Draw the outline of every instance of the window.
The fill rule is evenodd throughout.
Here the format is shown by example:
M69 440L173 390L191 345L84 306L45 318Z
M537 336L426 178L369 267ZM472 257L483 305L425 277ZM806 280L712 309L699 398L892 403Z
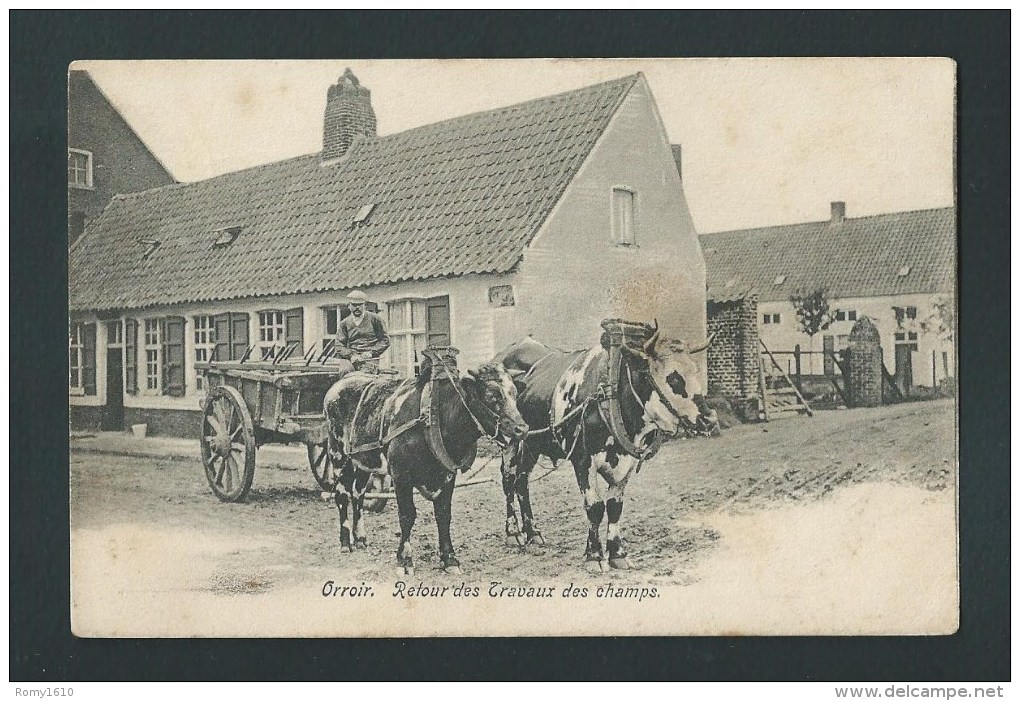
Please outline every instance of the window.
M332 305L322 308L325 333L321 341L323 350L336 338L340 321L350 314L350 310L347 304ZM368 301L365 308L374 313L379 313L379 306L376 302Z
M97 395L96 381L97 324L93 323L85 323L75 322L68 325L68 349L69 393L76 395Z
M68 149L68 184L70 187L91 189L93 185L92 168L92 152L76 149Z
M908 332L907 335L907 339L912 341L916 341L919 335L915 332Z
M196 363L205 363L211 360L216 347L215 338L214 321L212 316L206 315L194 316L194 350ZM203 376L199 371L196 375L196 389L204 389Z
M901 332L896 332L894 335L895 340L898 341L902 341L906 340L906 338L905 333Z
M427 299L406 299L388 303L388 315L387 330L391 344L387 354L390 367L396 369L406 376L412 376L421 357L421 351L429 345L440 346L447 346L451 344L449 307L449 300L446 296Z
M107 322L107 346L121 346L124 344L123 323L119 320Z
M146 394L159 394L161 387L161 359L160 328L159 319L145 319L144 324L144 347L146 390Z
M353 223L358 224L366 222L376 206L373 202L362 206L355 215L353 219Z
M72 393L84 394L83 375L83 359L84 353L82 324L71 324L69 327L69 388Z
M913 306L907 306L905 312L906 318L912 320L917 318L917 308Z
M846 321L846 312L843 310L836 310L834 317L834 321Z
M778 312L773 314L763 314L763 324L779 324L781 320L781 316Z
M839 309L835 311L834 318L835 321L856 321L857 317L857 313L856 310L843 310Z
M857 314L856 310L848 310L847 313L847 319L850 321L856 321L857 319Z
M273 359L278 351L282 351L285 344L284 339L284 312L276 310L259 312L259 339L258 344L261 360L268 360Z
M622 188L614 188L612 192L612 219L614 240L617 245L630 246L636 243L634 227L634 208L635 192Z
M213 232L215 234L214 247L224 247L235 241L241 232L241 226L234 226L217 230Z

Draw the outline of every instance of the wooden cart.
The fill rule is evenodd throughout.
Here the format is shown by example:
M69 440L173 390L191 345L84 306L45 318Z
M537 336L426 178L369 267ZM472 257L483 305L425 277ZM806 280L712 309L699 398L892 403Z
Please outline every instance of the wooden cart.
M308 461L316 481L323 490L331 490L333 486L325 450L327 433L323 410L324 397L329 388L345 374L345 367L316 362L312 364L300 360L295 363L213 361L195 366L205 379L206 395L204 400L201 436L201 456L210 487L219 499L229 502L242 501L250 490L254 476L256 448L267 443L303 443L307 448Z

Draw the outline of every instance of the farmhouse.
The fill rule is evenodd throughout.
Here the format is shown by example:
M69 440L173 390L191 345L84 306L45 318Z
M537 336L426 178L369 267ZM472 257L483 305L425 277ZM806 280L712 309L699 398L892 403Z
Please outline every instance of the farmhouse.
M98 216L115 194L136 192L174 183L174 179L159 160L152 153L95 83L87 70L70 70L68 80L68 224L69 244L78 238L86 225Z
M194 436L203 389L193 365L211 359L238 359L253 345L253 357L270 357L282 343L298 341L299 355L332 337L348 291L361 288L387 320L392 344L382 364L411 373L416 352L431 343L458 346L464 364L480 363L526 333L560 347L585 347L597 339L599 321L610 315L658 321L669 334L700 339L705 335L705 264L682 188L679 168L646 79L641 74L380 137L369 90L348 70L326 94L322 151L208 179L116 197L70 250L69 289L70 325L69 382L72 426L122 427L126 423L148 423L150 432Z
M757 335L792 375L794 361L793 350L800 348L802 374L829 375L839 373L831 354L845 348L853 325L867 315L880 333L885 365L905 395L915 386L936 386L955 376L954 315L956 256L956 208L945 208L892 213L848 219L844 202L832 202L830 220L705 234L700 237L708 269L710 308L724 310L739 304L740 312L756 325ZM800 327L792 297L822 291L829 306L830 325L810 338ZM745 353L752 367L744 373L747 386L753 386L758 342L751 332L743 337L752 339Z

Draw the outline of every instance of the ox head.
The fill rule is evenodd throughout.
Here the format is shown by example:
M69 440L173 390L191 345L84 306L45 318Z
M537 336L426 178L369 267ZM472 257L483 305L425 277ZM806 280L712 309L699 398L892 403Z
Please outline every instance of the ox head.
M704 352L712 342L714 335L701 343L689 344L685 341L661 336L657 323L649 328L651 335L638 349L624 344L623 349L645 367L654 387L650 400L644 405L648 418L660 429L667 434L676 435L682 430L691 433L710 433L717 423L716 413L706 404L704 389L700 383L696 354Z
M467 376L461 378L461 385L465 390L471 410L489 434L495 437L499 442L507 444L522 440L528 433L528 426L517 409L517 390L511 376L501 364L488 363L477 370L467 369Z

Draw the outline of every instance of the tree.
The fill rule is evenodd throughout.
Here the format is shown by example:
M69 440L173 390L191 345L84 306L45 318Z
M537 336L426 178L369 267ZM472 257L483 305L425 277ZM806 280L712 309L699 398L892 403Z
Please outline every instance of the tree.
M839 310L831 306L827 291L823 288L808 292L796 291L790 299L795 311L800 330L810 337L812 342L808 349L813 348L813 338L816 334L829 328ZM813 355L809 355L809 371L813 373Z
M952 342L955 336L956 319L954 298L950 297L937 296L932 303L934 312L919 325L925 333L934 333L941 339Z

